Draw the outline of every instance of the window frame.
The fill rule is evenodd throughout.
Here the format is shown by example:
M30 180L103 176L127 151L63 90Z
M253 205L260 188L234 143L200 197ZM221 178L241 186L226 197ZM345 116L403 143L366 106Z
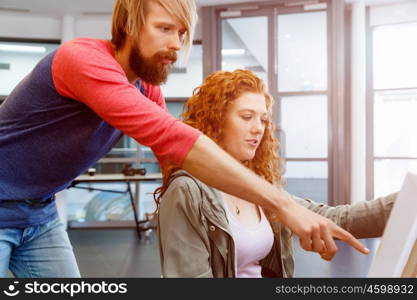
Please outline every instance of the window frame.
M376 89L374 88L373 63L374 56L373 55L373 50L374 30L379 27L394 26L402 24L417 24L417 20L412 21L400 22L385 24L371 25L371 7L367 6L366 11L366 62L366 139L366 195L367 199L373 199L375 196L375 162L379 160L405 160L409 161L416 160L417 162L417 157L403 156L375 156L374 134L375 130L374 126L375 110L374 112L375 97L375 93L384 91L407 90L417 89L417 86L413 87L399 88L390 88Z
M311 4L311 1L300 1L295 5L288 0L277 0L275 1L212 6L202 8L203 27L203 36L208 38L203 40L204 77L221 68L221 12L237 13L240 9L243 13L236 17L246 17L268 15L268 37L270 41L268 57L268 72L269 90L276 103L273 115L278 127L281 123L280 113L281 97L288 96L326 94L328 103L328 153L327 158L290 158L286 161L328 161L328 205L334 205L350 203L350 166L351 162L350 155L350 107L347 98L349 94L349 75L347 66L350 40L348 36L349 31L348 26L346 5L343 1L325 0L318 0L317 3L327 3L326 9L304 10L304 4ZM327 91L292 92L278 92L277 69L277 15L285 14L320 11L327 11L328 59ZM277 130L277 135L283 140L281 132Z

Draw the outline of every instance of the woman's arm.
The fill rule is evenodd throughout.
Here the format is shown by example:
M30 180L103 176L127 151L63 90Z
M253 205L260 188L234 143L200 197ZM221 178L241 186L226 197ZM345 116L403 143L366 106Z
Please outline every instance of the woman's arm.
M161 261L161 272L163 277L213 277L210 261L210 246L207 232L202 222L198 207L202 200L200 192L198 188L192 180L187 177L183 176L175 179L164 194L163 198L160 205L160 210L158 218L158 225L159 241Z
M325 205L320 203L316 203L310 200L292 196L296 201L308 209L330 219L338 225L352 234L357 238L369 238L382 236L384 230L398 193L392 193L392 194L369 201L363 201L357 202L351 205L341 205L333 207Z

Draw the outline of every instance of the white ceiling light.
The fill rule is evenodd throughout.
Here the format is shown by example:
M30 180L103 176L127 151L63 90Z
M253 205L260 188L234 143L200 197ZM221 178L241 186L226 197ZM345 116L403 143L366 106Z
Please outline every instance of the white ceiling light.
M35 46L15 45L5 44L0 44L0 51L15 52L34 53L46 53L46 49L45 47Z
M221 50L222 55L227 56L246 55L245 54L245 49L222 49L222 52Z

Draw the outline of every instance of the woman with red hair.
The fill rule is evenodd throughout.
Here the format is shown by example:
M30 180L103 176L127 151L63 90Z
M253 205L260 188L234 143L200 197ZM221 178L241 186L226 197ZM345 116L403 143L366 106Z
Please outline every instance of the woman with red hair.
M217 190L203 183L188 173L171 166L166 166L164 170L164 184L157 192L159 238L162 276L167 277L292 277L294 268L293 249L291 242L292 231L282 224L274 213L252 203ZM219 71L207 77L203 84L194 91L193 95L186 103L182 116L184 123L198 129L212 139L233 157L255 173L283 190L283 182L279 152L279 143L274 133L275 129L271 114L273 99L267 91L264 82L253 73L246 70L236 70L232 72ZM395 199L396 193L389 196L370 201L347 205L332 207L290 195L297 202L310 210L328 218L358 238L376 237L381 235ZM323 254L323 259L330 259Z

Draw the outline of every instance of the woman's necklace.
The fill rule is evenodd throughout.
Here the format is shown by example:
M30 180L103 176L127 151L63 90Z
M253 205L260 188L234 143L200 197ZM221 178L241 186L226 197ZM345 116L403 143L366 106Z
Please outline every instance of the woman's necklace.
M236 215L239 215L240 214L240 210L234 197L231 195L223 193L223 199L227 199L229 203L233 206L234 206Z
M240 210L237 204L236 205L236 201L232 196L232 201L235 207L235 211L238 216L240 214Z

